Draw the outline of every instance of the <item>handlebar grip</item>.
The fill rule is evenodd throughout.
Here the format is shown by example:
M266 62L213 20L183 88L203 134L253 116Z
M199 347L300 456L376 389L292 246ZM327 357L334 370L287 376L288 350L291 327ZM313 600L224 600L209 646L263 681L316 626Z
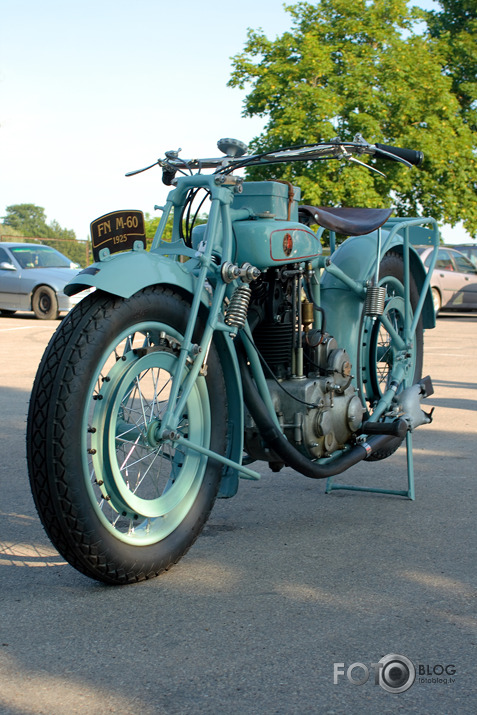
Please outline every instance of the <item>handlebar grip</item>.
M375 152L375 156L390 160L392 160L392 157L379 153L379 148L386 152L393 154L415 166L421 166L424 160L424 156L423 152L414 150L376 143L375 145L378 151Z

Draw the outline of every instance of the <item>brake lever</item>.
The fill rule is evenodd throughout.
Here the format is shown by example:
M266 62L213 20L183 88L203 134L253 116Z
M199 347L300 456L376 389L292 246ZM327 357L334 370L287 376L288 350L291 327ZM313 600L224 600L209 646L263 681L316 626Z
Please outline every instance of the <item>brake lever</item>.
M349 161L357 164L367 169L375 172L386 179L386 175L371 165L361 161L357 159L342 145L340 145L341 152L341 156L336 157L339 158L343 158Z
M385 178L386 178L386 174L385 174L371 165L361 161L352 156L348 156L350 157L346 157L349 161L355 163L368 169L375 172Z
M148 170L152 168L160 163L160 160L155 161L152 165L146 167L139 170L134 170L129 172L124 175L127 177L132 176L143 172Z

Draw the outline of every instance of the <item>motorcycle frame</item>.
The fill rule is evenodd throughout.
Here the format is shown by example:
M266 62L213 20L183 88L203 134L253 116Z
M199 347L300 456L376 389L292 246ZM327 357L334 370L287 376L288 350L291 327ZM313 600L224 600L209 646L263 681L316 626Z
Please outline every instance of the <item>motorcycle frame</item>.
M87 287L92 287L123 298L129 298L138 291L152 285L164 285L188 296L191 300L190 315L179 355L167 411L155 438L179 444L224 464L219 497L234 496L238 487L238 476L258 480L261 475L242 464L244 423L243 394L237 357L233 342L234 327L225 324L223 310L224 298L230 298L239 282L226 283L221 276L221 266L227 261L233 262L233 223L251 218L251 210L231 208L234 192L243 181L232 175L197 174L176 179L176 188L169 193L150 251L138 246L131 251L106 255L77 275L65 288L66 295L73 295ZM434 327L435 319L430 292L430 278L438 254L435 249L427 274L412 244L411 233L414 227L430 226L429 242L437 249L439 238L437 223L432 218L394 220L371 234L349 238L328 258L320 255L310 261L315 277L313 284L314 301L327 312L327 330L350 355L357 355L357 336L368 285L377 274L382 257L392 248L402 252L404 264L405 313L403 338L384 317L383 324L401 348L401 356L392 367L390 378L406 388L406 355L413 340L419 319L422 313L424 327ZM230 415L227 455L217 454L179 435L176 431L184 405L196 380L204 379L208 352L214 339L224 371ZM211 207L203 241L203 250L189 249L179 236L180 213L190 189L201 187L210 192ZM259 393L275 423L279 425L271 400L262 366L248 339L244 341L252 373ZM380 399L369 419L375 422L387 411L396 392L389 389ZM409 290L411 273L420 289L419 302L412 318ZM204 319L205 327L199 346L191 339L199 314ZM174 217L172 242L163 241L163 233L172 210ZM412 472L412 447L408 431L408 477ZM355 487L333 484L329 479L327 489ZM315 327L319 327L319 313L315 310ZM220 266L216 262L214 252L220 254ZM247 323L243 332L252 337ZM404 493L388 490L370 489L390 493ZM287 221L280 221L280 227L286 229ZM329 457L316 462L330 462ZM191 260L182 263L183 255Z

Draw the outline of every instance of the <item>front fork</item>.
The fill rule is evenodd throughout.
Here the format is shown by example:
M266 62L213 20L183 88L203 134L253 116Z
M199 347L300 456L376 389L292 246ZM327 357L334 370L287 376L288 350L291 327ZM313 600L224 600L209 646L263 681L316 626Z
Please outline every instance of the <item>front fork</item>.
M226 207L217 199L213 199L204 240L205 249L202 253L197 252L196 257L200 266L196 281L195 292L192 302L187 326L182 343L171 388L168 406L156 435L156 439L165 439L176 430L193 386L196 381L204 370L214 331L217 327L220 313L224 299L227 285L222 281L217 280L205 328L199 345L193 342L193 336L197 321L201 304L201 298L211 271L217 268L212 259L212 253L214 246L214 240L221 215ZM186 363L192 363L184 379L180 378L185 374ZM225 234L227 233L228 223L223 221ZM225 251L229 242L224 235ZM228 329L224 324L223 329Z
M218 461L226 467L238 470L244 478L257 480L261 477L257 472L212 451L203 446L192 442L177 430L190 394L197 380L205 379L207 368L207 358L215 331L219 330L233 337L237 331L236 326L225 321L222 316L223 306L229 284L223 277L221 266L217 266L213 258L214 240L220 230L222 234L222 266L226 264L231 268L230 258L232 253L232 230L227 189L218 188L217 197L212 199L210 212L203 243L204 251L191 252L185 249L184 253L198 261L199 268L195 284L195 291L191 306L187 325L174 371L167 409L160 422L156 426L153 438L155 443L168 443L188 449ZM193 342L193 338L205 289L211 295L210 280L214 285L206 323L199 345Z

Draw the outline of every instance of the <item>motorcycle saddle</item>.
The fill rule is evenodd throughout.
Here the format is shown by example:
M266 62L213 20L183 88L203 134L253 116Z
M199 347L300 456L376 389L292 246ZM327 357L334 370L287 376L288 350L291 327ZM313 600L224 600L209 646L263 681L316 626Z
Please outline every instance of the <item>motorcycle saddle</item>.
M335 208L331 207L318 207L306 205L299 205L299 221L307 225L316 224L327 229L349 236L355 236L367 234L375 230L384 224L388 220L394 209L345 208L341 207Z

